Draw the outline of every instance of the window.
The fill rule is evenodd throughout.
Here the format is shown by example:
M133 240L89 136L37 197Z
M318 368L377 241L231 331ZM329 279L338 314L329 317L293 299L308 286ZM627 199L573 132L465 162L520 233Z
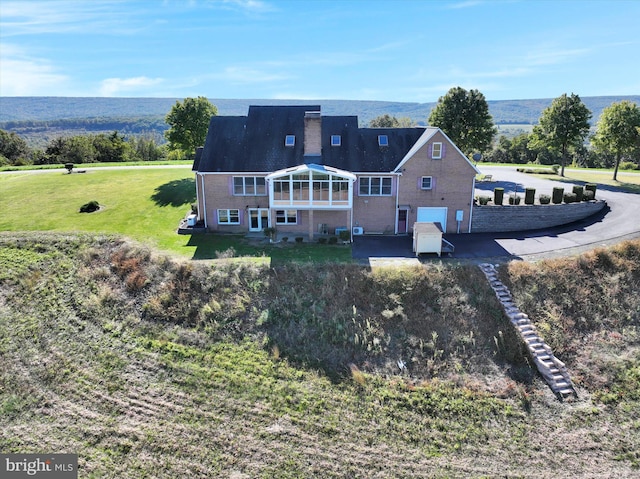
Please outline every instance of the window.
M238 209L217 209L218 219L218 224L240 224L240 217Z
M388 146L388 136L386 135L378 135L378 142L379 146Z
M290 201L290 183L288 178L281 180L274 180L273 182L274 196L273 200L284 201Z
M433 180L431 176L423 176L421 180L421 189L426 190L432 189L433 187Z
M442 157L442 143L440 142L434 142L432 145L432 159L441 159Z
M265 177L233 177L233 194L241 196L262 196L267 194L266 190Z
M392 178L388 177L360 177L359 195L364 196L390 196L391 194Z
M285 146L292 147L295 145L295 135L286 135L285 140Z
M286 225L297 224L297 210L276 210L276 224L281 225Z
M339 135L331 135L331 146L340 146L341 144L341 136Z

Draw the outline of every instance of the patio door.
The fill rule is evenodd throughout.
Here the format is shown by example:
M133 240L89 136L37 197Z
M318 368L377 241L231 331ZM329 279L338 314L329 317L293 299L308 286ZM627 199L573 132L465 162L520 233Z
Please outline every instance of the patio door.
M266 208L248 208L249 220L249 232L255 232L262 231L263 229L268 227L269 214L269 210Z

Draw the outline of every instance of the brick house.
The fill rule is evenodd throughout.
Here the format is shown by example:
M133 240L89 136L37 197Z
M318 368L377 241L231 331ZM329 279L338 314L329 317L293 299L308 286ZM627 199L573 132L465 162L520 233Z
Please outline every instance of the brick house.
M276 227L279 232L303 235L336 234L343 228L358 234L407 234L415 221L439 222L443 231L449 233L470 232L476 168L440 129L432 127L410 128L359 128L357 116L323 116L319 105L305 106L251 106L247 116L212 116L204 147L198 149L194 163L199 220L209 231L243 233Z

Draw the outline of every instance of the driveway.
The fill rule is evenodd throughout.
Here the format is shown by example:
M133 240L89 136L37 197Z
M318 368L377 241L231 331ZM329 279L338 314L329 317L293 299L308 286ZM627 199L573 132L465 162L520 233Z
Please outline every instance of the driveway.
M451 233L443 236L456 247L453 259L482 260L493 258L497 260L516 259L535 260L552 257L569 256L601 246L611 245L627 239L640 237L640 195L622 192L605 185L598 185L596 197L607 201L607 207L601 213L572 224L543 230L508 233L486 233L451 235ZM564 187L566 191L575 183L549 180L517 172L515 167L481 166L477 166L483 174L492 175L494 181L476 183L476 195L492 196L494 187L505 187L505 194L517 191L523 195L525 186L536 188L536 194L545 193L550 194L554 186ZM412 237L364 237L354 237L353 258L364 261L378 258L401 259L416 262L412 247ZM438 257L435 255L421 255L421 259Z

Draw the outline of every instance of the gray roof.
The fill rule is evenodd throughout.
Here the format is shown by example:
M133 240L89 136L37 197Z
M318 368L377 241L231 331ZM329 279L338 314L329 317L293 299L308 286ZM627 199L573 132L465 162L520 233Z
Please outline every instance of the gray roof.
M322 116L322 156L304 157L304 120L306 112L320 111L320 105L303 105L299 106L251 106L247 116L212 116L204 147L201 153L196 155L194 170L201 172L271 172L304 164L315 163L354 172L390 172L394 169L424 132L425 128L358 128L357 116ZM285 135L295 135L295 145L290 147L285 146ZM331 135L341 135L341 146L331 146ZM378 135L388 135L388 146L378 146Z

